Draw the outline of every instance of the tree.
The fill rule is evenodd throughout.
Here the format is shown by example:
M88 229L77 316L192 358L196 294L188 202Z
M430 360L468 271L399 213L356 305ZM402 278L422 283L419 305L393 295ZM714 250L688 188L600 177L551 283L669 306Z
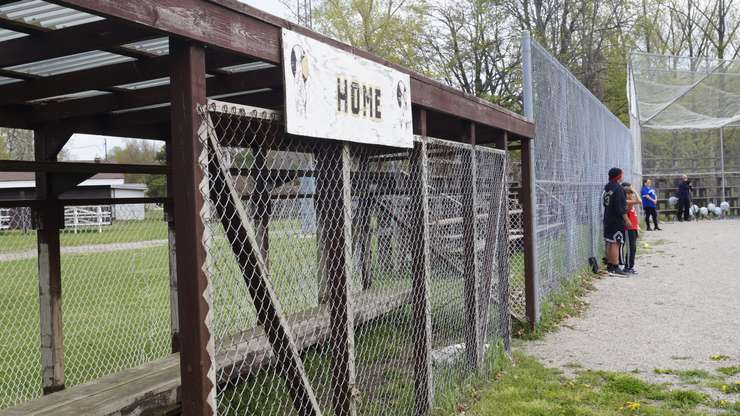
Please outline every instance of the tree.
M157 163L157 157L159 150L158 146L154 142L145 140L130 139L125 142L124 147L115 146L110 152L110 158L117 163L124 164L153 164ZM147 174L124 174L125 183L146 183Z
M419 53L419 42L425 26L425 14L427 7L425 0L326 0L317 6L312 14L314 24L319 31L338 40L367 51L395 63L414 69L423 70L424 66Z
M8 157L13 160L23 160L30 161L34 160L34 152L33 131L29 130L16 129L0 128L0 140L3 144ZM0 153L2 150L0 145L0 147Z
M516 110L518 109L518 91L521 80L517 68L520 62L518 51L517 34L508 29L507 16L495 0L466 0L447 5L432 7L429 13L431 24L423 45L428 64L431 66L429 71L449 84L463 91Z
M167 195L167 180L166 175L146 175L144 182L147 186L146 195L150 197L163 197ZM156 161L160 164L166 164L166 150L163 146L157 153L155 157Z

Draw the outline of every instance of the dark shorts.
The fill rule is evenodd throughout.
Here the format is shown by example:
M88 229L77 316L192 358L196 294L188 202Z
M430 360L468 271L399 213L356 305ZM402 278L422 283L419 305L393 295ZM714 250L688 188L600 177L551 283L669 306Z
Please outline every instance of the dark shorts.
M606 226L604 229L604 238L607 243L617 243L622 244L624 241L624 227Z

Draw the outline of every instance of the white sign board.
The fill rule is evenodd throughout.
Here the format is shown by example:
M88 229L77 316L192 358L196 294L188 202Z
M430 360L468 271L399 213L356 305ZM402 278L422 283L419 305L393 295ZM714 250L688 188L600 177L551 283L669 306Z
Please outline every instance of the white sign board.
M403 73L291 31L282 29L282 36L286 105L285 109L287 132L293 134L314 137L407 148L413 147L412 118L410 96L410 77Z

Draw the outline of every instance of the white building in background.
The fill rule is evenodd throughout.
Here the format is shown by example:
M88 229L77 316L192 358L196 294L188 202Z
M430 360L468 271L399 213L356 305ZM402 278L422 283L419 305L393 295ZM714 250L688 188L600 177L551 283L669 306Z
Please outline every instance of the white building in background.
M61 195L60 199L130 198L140 198L145 197L147 188L145 184L125 184L123 174L116 174L100 173L81 183L76 188ZM116 220L143 220L145 216L145 204L121 204L117 205L88 206L75 208L69 207L65 210L65 226L71 226L81 218L99 223L108 224ZM33 173L23 172L0 172L0 200L19 200L35 198L35 178ZM3 209L0 213L0 229L17 228L30 228L30 210L26 208ZM93 217L102 215L102 219Z

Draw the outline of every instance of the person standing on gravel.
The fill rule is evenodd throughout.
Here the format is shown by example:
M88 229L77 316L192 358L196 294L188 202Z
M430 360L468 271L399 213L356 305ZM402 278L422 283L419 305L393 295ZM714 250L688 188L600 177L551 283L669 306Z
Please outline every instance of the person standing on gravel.
M623 276L628 275L619 268L619 261L621 245L624 241L625 228L631 226L631 222L627 215L627 203L625 191L621 185L621 181L623 177L622 169L614 167L608 171L609 181L605 186L602 196L602 201L604 209L603 223L604 229L604 236L606 244L607 271L610 275Z
M678 221L689 221L690 219L691 193L693 189L691 182L685 174L683 174L681 180L678 185L677 198L678 196L678 210L677 215Z
M651 225L650 221L651 217L654 225L654 230L661 230L658 224L657 201L657 193L652 187L652 181L649 179L644 179L641 194L643 209L645 214L646 230L651 232Z

